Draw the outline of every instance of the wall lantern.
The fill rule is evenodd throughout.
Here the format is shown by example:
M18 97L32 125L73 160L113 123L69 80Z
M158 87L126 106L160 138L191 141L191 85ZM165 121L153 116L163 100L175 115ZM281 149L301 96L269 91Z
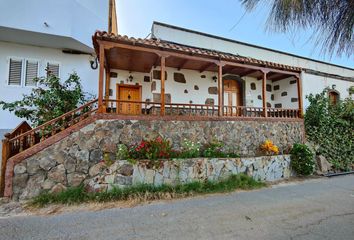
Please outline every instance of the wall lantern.
M217 77L215 76L213 76L212 79L214 82L217 82Z
M336 85L334 83L332 86L333 91L336 87Z

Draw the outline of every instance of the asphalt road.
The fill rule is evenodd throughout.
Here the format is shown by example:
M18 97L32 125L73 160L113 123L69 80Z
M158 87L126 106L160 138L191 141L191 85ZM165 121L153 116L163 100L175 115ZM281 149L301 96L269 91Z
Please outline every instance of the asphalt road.
M225 239L293 239L334 239L338 240L347 239L354 240L354 175L326 179L317 179L295 184L248 192L236 192L231 194L202 197L180 200L161 202L125 209L111 209L92 212L69 213L52 216L35 216L4 218L0 219L0 239L4 240L27 239L92 239L96 240L105 239Z

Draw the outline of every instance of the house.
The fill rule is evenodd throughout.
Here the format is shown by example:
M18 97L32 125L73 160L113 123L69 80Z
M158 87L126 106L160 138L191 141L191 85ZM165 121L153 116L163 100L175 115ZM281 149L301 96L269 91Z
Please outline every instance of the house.
M243 167L240 159L233 160L243 172L264 176L265 171L270 172L272 180L289 177L289 162L279 158L271 159L255 158L259 152L260 145L267 139L271 139L279 147L281 154L286 154L293 143L305 141L303 114L306 104L305 94L321 92L325 87L329 87L333 101L349 96L348 90L353 84L353 69L309 59L172 26L154 22L152 29L152 39L138 39L98 30L93 36L93 46L99 61L98 87L97 98L80 107L42 125L23 133L15 133L4 141L6 147L5 162L6 168L4 195L22 199L33 197L43 190L55 191L83 183L107 187L113 181L121 181L117 184L132 183L132 179L149 180L159 177L157 171L149 171L150 177L127 176L91 178L100 174L97 167L106 152L114 156L119 143L129 145L147 137L161 135L171 141L174 148L179 149L185 139L206 143L215 138L234 149L242 156L252 156L251 164ZM261 172L253 172L259 164Z
M326 87L330 88L329 95L335 99L343 99L349 96L349 88L354 85L354 69L273 50L211 35L158 22L154 22L152 26L151 39L146 40L132 39L121 37L98 36L99 42L111 41L105 52L109 66L111 66L109 79L105 83L110 86L105 89L106 98L124 100L130 97L136 101L160 103L162 97L166 103L166 112L170 108L176 109L176 104L183 104L180 109L193 107L197 104L212 106L224 106L219 115L228 115L241 111L245 111L252 114L248 111L261 111L267 108L269 113L289 109L302 112L308 105L306 95L320 92ZM161 86L160 73L163 58L164 58L166 75L165 86ZM140 88L129 89L127 85L138 85ZM117 42L119 46L111 49L112 42ZM161 52L148 50L142 48L156 49L161 48ZM136 94L128 95L124 94L127 90ZM123 104L121 111L127 111L127 107ZM166 57L162 57L164 51L168 52ZM98 45L95 51L99 54ZM217 81L222 75L222 81Z
M22 95L30 93L32 88L36 87L33 78L44 76L46 68L59 77L65 79L75 70L84 83L84 90L93 94L97 92L96 80L99 72L92 68L90 62L95 60L91 39L92 33L97 29L107 29L109 21L113 22L116 29L116 24L109 13L109 2L115 2L107 0L102 1L88 0L60 0L48 2L44 0L25 0L21 1L1 1L0 6L1 11L0 20L0 100L8 102L21 99ZM7 111L0 110L0 131L2 137L4 131L15 128L22 120ZM115 6L111 12L115 13Z

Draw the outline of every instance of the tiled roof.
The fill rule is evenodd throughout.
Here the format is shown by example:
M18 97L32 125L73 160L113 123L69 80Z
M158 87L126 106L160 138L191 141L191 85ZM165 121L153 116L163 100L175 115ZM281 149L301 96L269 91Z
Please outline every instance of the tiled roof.
M108 41L124 43L132 45L137 45L152 48L156 48L166 50L181 52L181 53L198 55L227 61L243 63L254 65L259 65L267 67L287 70L300 72L302 68L266 61L257 59L223 52L214 50L207 49L188 46L184 45L161 40L159 39L147 39L135 38L126 36L111 34L104 31L96 31L93 37L93 43L97 53L98 51L98 44L96 40L99 39Z

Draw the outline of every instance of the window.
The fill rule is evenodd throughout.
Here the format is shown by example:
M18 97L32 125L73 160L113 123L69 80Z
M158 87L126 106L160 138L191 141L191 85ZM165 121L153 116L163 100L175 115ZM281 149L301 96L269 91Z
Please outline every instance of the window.
M9 66L8 85L11 86L36 86L36 82L33 79L38 77L39 65L39 61L35 60L16 58L10 58L9 61Z
M334 90L331 90L328 92L330 104L332 105L336 105L338 103L340 96L338 92Z
M33 80L38 77L38 61L28 60L26 60L26 64L25 79L25 86L36 86L36 82Z
M51 74L57 77L61 76L59 74L59 64L55 63L52 63L48 62L47 65L47 73L48 75Z
M21 86L22 72L22 67L23 61L18 59L14 59L12 58L10 59L9 68L9 72L8 85L15 86Z

